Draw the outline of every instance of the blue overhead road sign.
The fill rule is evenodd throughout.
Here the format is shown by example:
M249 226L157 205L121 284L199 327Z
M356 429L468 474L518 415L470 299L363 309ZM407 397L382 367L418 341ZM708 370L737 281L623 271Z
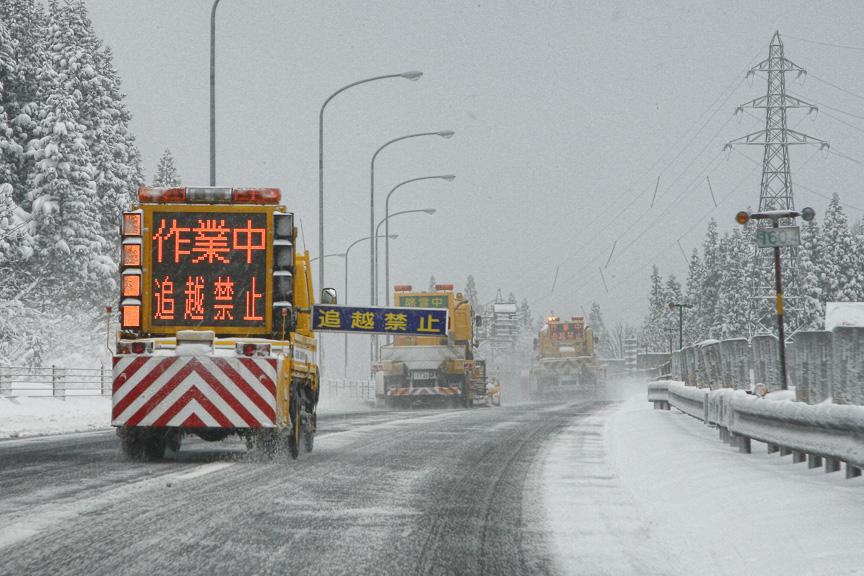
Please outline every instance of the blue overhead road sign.
M446 336L448 324L448 308L414 308L354 307L331 305L313 305L313 331L364 333L372 334Z

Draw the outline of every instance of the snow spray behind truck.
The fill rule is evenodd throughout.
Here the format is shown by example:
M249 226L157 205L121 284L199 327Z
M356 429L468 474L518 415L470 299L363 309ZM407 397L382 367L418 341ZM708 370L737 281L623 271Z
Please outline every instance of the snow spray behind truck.
M207 441L218 441L235 434L245 438L247 446L272 454L281 444L296 459L301 442L312 451L320 380L315 360L316 342L311 327L312 289L308 253L295 254L296 232L293 215L281 206L278 188L139 188L139 203L123 214L121 230L121 326L113 362L112 420L126 455L138 459L161 459L167 447L177 451L183 434L194 434ZM335 302L335 291L325 290L321 297Z
M595 394L605 391L606 379L605 366L598 364L593 347L593 337L591 329L585 325L584 318L575 316L569 321L563 321L557 317L548 317L546 326L541 329L535 344L538 356L529 378L530 393L537 396Z
M487 381L484 361L474 359L474 325L480 323L480 316L474 317L469 302L459 293L453 294L453 285L435 285L435 292L413 292L411 286L395 286L394 305L401 308L441 308L449 311L446 336L400 335L394 336L393 343L380 347L380 360L372 363L372 372L376 382L376 398L391 407L406 407L414 404L434 402L446 402L471 408L476 400L485 400Z

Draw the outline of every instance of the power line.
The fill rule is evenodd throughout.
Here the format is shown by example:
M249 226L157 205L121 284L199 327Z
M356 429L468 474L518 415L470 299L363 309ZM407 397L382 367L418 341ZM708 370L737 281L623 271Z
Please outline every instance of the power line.
M864 52L864 48L860 47L841 45L805 39L785 34L784 33L783 37L804 42L807 43L826 46L829 47L845 49Z

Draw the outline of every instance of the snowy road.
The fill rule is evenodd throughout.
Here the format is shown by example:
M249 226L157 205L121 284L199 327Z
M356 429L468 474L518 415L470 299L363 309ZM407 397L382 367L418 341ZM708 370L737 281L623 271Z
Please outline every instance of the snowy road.
M182 448L176 461L153 464L124 463L111 433L92 433L56 439L6 441L0 445L0 490L3 494L0 526L0 564L3 574L301 574L320 573L343 574L539 574L555 572L539 498L538 457L549 437L604 406L587 404L551 409L524 406L492 410L428 411L323 418L315 451L295 461L262 462L246 455L240 444L196 444Z
M37 574L428 574L745 575L864 574L864 553L859 542L864 526L864 481L808 469L755 447L752 455L741 455L718 440L716 431L681 413L651 410L641 383L615 401L562 405L508 404L498 409L393 412L380 411L322 415L314 452L298 459L263 462L247 454L239 442L185 444L175 460L147 464L122 461L116 437L110 431L0 441L0 575Z

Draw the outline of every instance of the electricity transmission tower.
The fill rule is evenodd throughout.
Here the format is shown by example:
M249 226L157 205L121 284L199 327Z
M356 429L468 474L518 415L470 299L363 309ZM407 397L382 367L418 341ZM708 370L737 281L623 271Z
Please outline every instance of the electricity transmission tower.
M744 108L762 109L766 111L765 128L727 143L726 148L736 145L755 145L764 147L759 212L778 210L794 210L793 193L789 157L789 145L818 144L821 149L828 148L828 143L787 128L787 108L808 108L811 113L817 111L817 107L786 93L786 73L793 72L802 77L807 71L785 58L783 44L777 31L770 44L769 57L748 71L748 77L758 72L767 72L768 82L766 95L738 107L735 113L741 113ZM754 259L753 294L750 315L750 335L773 333L776 320L773 251L754 248L756 252ZM786 321L790 329L787 334L791 335L800 328L802 322L798 258L798 248L782 248L784 265L784 296ZM770 220L759 220L758 227L771 226ZM795 225L790 218L780 225Z

